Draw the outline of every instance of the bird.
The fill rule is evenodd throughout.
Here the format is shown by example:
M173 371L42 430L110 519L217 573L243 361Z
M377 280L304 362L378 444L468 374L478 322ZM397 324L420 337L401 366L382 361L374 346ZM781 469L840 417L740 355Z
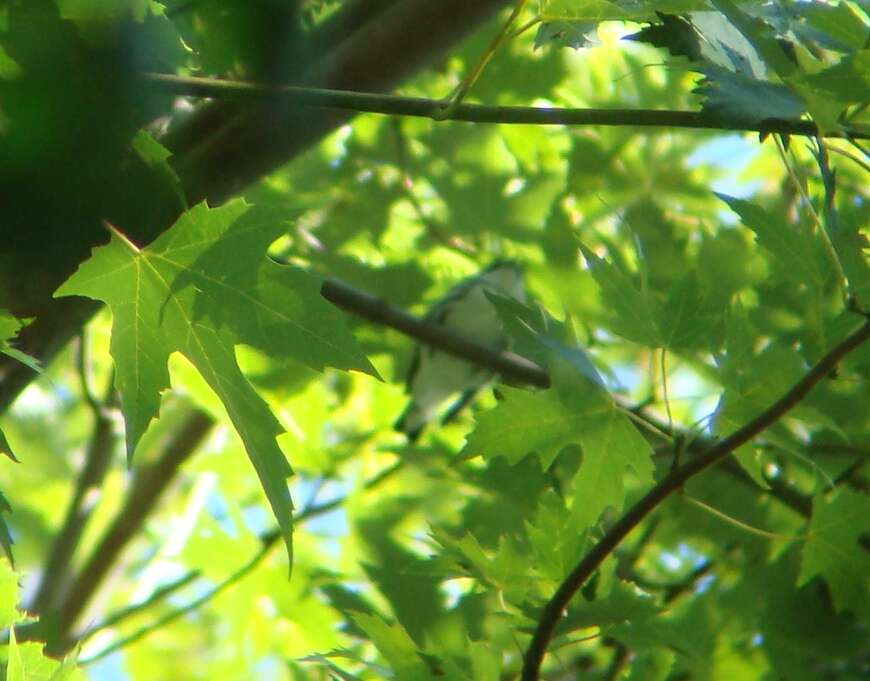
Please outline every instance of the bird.
M445 413L441 423L448 423L472 400L477 392L496 376L491 370L477 366L434 347L420 344L415 348L406 379L406 391L411 397L407 406L395 424L395 429L405 434L409 442L416 441L425 427L436 418L442 406L450 397L458 394L459 398ZM519 263L509 260L497 260L481 272L454 285L426 314L425 320L441 326L497 350L507 347L509 339L499 319L495 308L484 292L489 291L524 303L526 299L523 271Z

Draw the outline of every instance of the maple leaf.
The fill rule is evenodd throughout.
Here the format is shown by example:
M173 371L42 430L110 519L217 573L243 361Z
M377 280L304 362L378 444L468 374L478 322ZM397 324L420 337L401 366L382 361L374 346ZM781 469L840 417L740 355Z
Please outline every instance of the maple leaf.
M139 248L112 226L110 243L97 249L57 291L54 296L81 295L107 302L113 314L111 349L127 434L127 451L129 459L149 423L159 412L160 393L170 386L167 361L172 352L179 352L189 359L221 400L246 449L278 521L291 557L292 505L286 480L293 472L274 439L283 430L269 408L242 374L235 357L235 345L244 343L272 356L286 356L319 370L326 366L376 373L345 326L341 314L319 296L321 281L303 270L279 264L266 257L266 249L285 229L270 211L253 209L240 199L218 208L209 208L204 202L185 212L172 227L146 248Z

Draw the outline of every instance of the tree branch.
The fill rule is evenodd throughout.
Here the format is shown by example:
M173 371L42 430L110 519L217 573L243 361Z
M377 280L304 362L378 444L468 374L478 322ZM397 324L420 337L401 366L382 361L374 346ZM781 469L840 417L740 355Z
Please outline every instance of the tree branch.
M503 124L578 125L659 127L758 132L817 137L818 129L812 121L792 121L772 120L746 126L730 125L706 113L691 111L619 108L608 109L513 106L492 106L473 104L460 104L445 112L445 101L356 91L255 83L220 79L189 77L155 73L142 74L144 82L171 94L227 100L258 101L279 99L295 106L429 118L440 120ZM860 139L870 138L870 131L850 128L827 136Z
M63 652L68 648L70 631L103 580L115 563L123 548L136 535L162 493L174 478L180 466L197 448L214 423L211 417L198 409L193 409L183 422L162 445L161 451L153 464L135 477L126 501L88 559L79 571L58 608L58 630L47 646L53 654Z
M100 489L111 459L111 455L117 439L113 429L113 424L107 410L114 394L113 374L109 378L103 403L97 401L88 389L84 357L86 341L82 338L79 354L82 391L91 406L95 419L86 454L85 463L78 477L75 490L69 504L63 525L53 541L41 575L38 588L29 609L39 613L49 610L66 584L63 578L69 574L69 567L94 506L90 497Z
M99 179L88 185L92 175L77 173L82 182L56 202L47 201L69 183L55 180L34 186L26 177L18 178L26 191L19 189L18 194L41 197L39 201L22 201L34 214L24 212L20 222L6 230L11 234L35 234L33 250L40 257L46 243L56 243L56 259L34 268L30 254L17 253L12 260L25 274L10 279L18 284L6 306L19 316L37 318L19 334L19 348L46 364L100 307L98 302L80 298L51 299L55 289L105 236L100 220L107 219L124 226L137 243L148 244L178 218L178 198L143 164L127 163L129 172L122 173L101 160ZM316 86L384 92L438 58L504 5L508 0L350 0L307 39L304 63L298 64L298 82ZM216 102L202 106L183 124L160 141L173 152L172 163L182 180L189 204L206 198L215 206L305 150L352 117L350 112L311 115L311 110L290 107L272 102ZM0 411L5 410L36 373L13 359L0 354ZM106 145L106 122L103 118L72 135L85 155ZM90 89L105 94L108 101L76 103L73 110L100 112L113 122L112 88L94 85L101 81L88 71L83 77ZM92 226L89 233L63 231L70 222ZM66 212L71 204L81 204L86 196L82 214L72 217ZM55 231L62 237L75 236L75 243L55 237L45 225L60 225ZM104 59L96 62L114 73L117 65ZM125 151L130 141L128 136L118 143ZM66 52L54 62L66 64ZM58 163L46 162L42 164L52 169Z
M408 314L385 300L356 289L340 281L329 279L322 285L321 294L332 303L357 316L394 329L422 343L436 347L468 361L488 368L515 382L542 388L550 387L550 379L546 371L526 359L514 353L495 350L478 344L438 325L434 325ZM761 490L739 463L733 460L725 460L722 468L742 483L771 496L805 518L811 514L811 500L777 478L768 480L769 488ZM674 436L681 433L641 408L622 405L636 417L652 426L654 431ZM691 450L694 455L701 455L713 446L710 438L698 438L692 441Z
M537 681L546 649L564 610L584 583L625 537L665 499L684 485L686 481L718 462L770 426L795 406L848 354L870 339L870 321L843 340L809 370L807 374L782 397L764 412L698 457L674 469L628 510L621 517L584 557L562 583L548 603L544 607L536 629L525 655L521 677L521 681Z
M335 305L367 320L393 328L421 342L496 372L512 381L545 389L550 387L550 377L541 367L527 359L509 351L499 351L480 344L473 340L452 332L439 325L414 317L383 299L361 291L339 281L330 279L325 281L321 288L321 295Z
M761 488L736 459L725 459L721 465L721 469L746 486L750 487L758 492L769 495L806 519L810 516L812 508L812 502L810 497L791 487L781 478L766 478L768 488ZM650 413L642 407L622 406L627 409L637 418L653 427L654 431L660 431L664 435L681 438L685 442L688 438L688 431L669 427L667 423ZM691 439L688 445L688 451L693 455L701 455L715 444L714 438L700 435Z

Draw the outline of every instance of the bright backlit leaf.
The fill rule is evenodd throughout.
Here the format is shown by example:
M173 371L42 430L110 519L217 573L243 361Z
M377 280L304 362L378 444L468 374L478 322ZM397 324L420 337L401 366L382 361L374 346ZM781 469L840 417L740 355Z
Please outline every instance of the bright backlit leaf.
M274 439L283 430L265 403L241 373L235 358L235 346L244 342L276 357L286 356L320 370L327 365L376 373L346 328L340 314L319 296L320 281L301 269L279 265L265 256L266 247L285 230L267 211L251 210L242 200L235 200L215 210L201 203L182 215L173 227L146 248L139 248L112 226L110 243L97 249L55 295L83 295L107 302L113 313L112 353L127 431L127 451L130 458L148 423L158 414L160 393L168 387L167 359L172 352L181 352L193 363L223 403L246 448L281 527L289 552L291 543L291 503L286 480L292 471Z

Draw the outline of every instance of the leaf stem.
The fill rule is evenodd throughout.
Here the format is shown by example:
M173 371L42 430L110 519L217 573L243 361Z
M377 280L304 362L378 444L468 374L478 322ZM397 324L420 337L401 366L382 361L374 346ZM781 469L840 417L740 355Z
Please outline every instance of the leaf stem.
M660 351L660 366L663 398L665 406L668 423L668 427L669 431L673 431L674 426L673 421L668 390L668 381L666 360L667 356L667 350L663 347Z
M837 345L807 372L803 378L769 408L726 438L711 447L703 454L672 470L642 498L626 511L602 538L583 558L561 584L550 600L544 607L524 659L521 681L538 681L541 664L550 640L565 609L580 588L599 566L631 531L671 494L681 488L687 481L723 459L735 450L769 427L800 402L844 357L870 339L870 322L867 322Z
M864 170L866 172L870 173L870 164L866 160L846 149L832 145L828 145L827 148L829 151L840 155L851 160Z
M509 30L526 4L527 0L515 0L516 4L511 14L502 26L499 32L493 39L472 69L463 79L451 95L446 105L438 112L434 116L438 121L451 117L454 111L460 106L466 95L496 52L506 40L510 38Z
M773 540L802 541L806 539L808 535L782 535L755 527L737 519L697 499L686 494L682 496L686 501L696 506L716 518L726 523L743 530L749 533L763 538Z

